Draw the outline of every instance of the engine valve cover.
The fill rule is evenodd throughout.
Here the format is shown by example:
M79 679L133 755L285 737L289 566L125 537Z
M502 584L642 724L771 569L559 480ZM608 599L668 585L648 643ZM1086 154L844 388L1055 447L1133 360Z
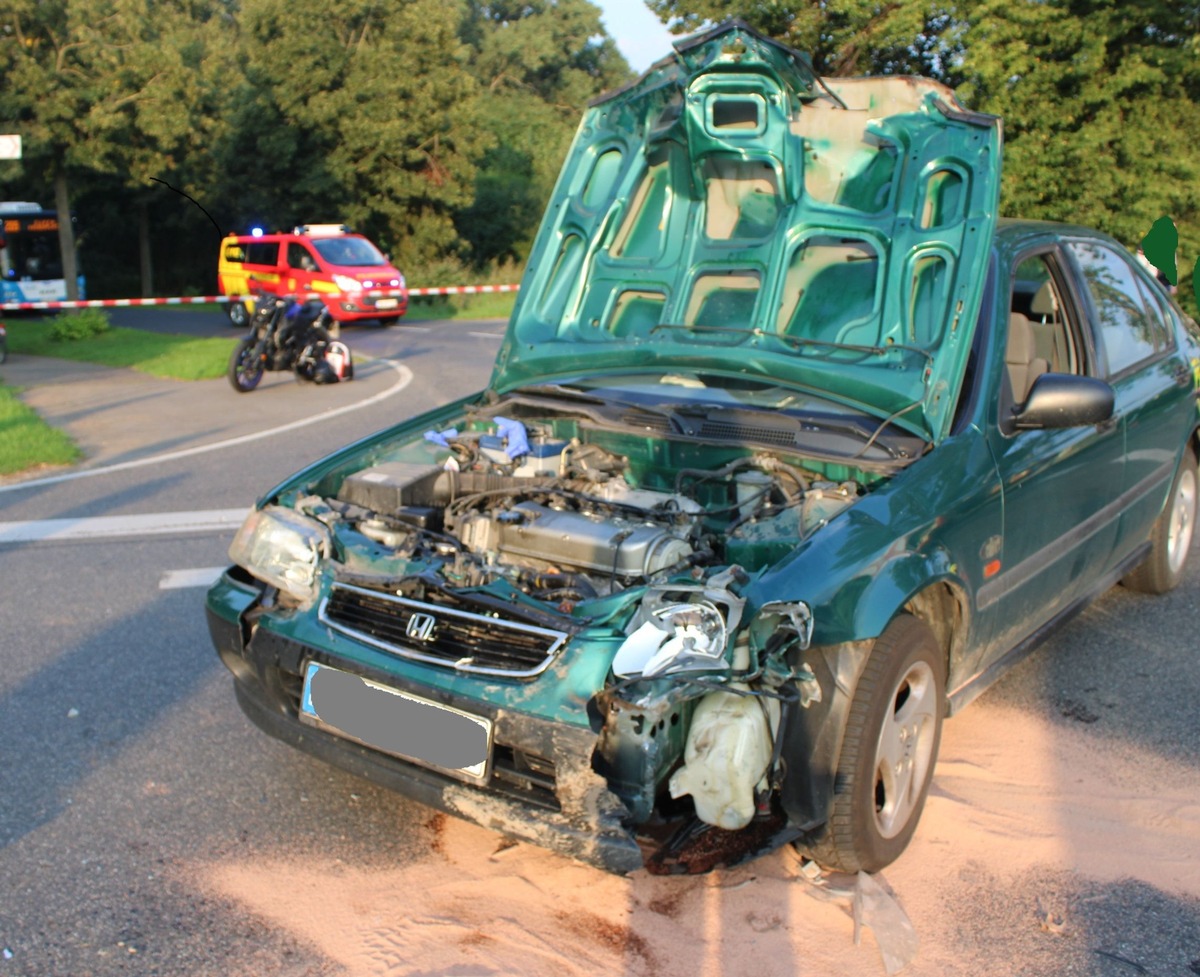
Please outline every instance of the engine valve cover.
M612 573L625 577L645 577L677 564L691 555L693 551L689 543L661 527L616 519L597 520L574 512L558 511L536 503L522 502L496 516L474 515L464 518L458 535L467 547L477 553L496 552L508 557L518 557L566 568Z

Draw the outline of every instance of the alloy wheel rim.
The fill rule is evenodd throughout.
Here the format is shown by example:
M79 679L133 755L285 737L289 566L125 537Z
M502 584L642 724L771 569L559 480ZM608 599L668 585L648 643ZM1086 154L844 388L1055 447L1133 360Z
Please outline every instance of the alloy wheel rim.
M919 803L932 759L937 715L936 689L932 667L921 660L910 666L893 689L876 746L873 785L875 828L883 838L889 839L899 835L910 822Z
M1168 532L1167 549L1168 565L1172 574L1179 573L1187 557L1193 535L1197 488L1197 472L1190 467L1183 471L1174 497Z

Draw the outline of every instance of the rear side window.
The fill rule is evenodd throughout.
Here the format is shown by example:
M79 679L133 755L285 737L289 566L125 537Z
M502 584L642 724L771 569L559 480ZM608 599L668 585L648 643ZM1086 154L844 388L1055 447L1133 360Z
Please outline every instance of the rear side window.
M275 266L278 262L279 244L275 242L254 242L246 245L246 252L245 263Z
M1070 247L1079 263L1092 298L1096 314L1096 337L1107 355L1109 376L1119 374L1169 349L1172 343L1171 334L1157 306L1147 307L1135 273L1128 259L1106 245L1094 242L1071 242Z

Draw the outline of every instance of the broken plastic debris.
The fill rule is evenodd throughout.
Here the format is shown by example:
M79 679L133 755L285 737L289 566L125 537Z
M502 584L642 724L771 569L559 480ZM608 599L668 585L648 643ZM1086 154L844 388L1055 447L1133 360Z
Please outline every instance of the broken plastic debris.
M825 902L842 902L848 904L852 901L855 891L855 877L849 874L837 873L826 874L814 860L801 857L797 875L811 886L810 894Z
M869 926L873 931L888 975L897 974L913 960L919 947L919 939L911 922L898 902L865 872L859 871L853 898L854 942L859 945L862 925Z
M79 716L79 712L77 708L71 707L67 712L67 718L76 718Z
M1057 935L1063 935L1067 928L1065 913L1055 913L1049 909L1045 908L1039 895L1037 899L1037 915L1041 930Z
M823 881L820 868L814 860L808 859L802 859L800 866L799 872L806 880L818 885Z
M8 947L4 947L0 953L5 960L12 960L14 955L12 950Z

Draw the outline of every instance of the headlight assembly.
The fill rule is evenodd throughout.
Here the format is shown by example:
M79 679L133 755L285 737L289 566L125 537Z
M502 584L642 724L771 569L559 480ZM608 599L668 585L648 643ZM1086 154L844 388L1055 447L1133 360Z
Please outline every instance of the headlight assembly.
M336 274L333 277L334 284L344 293L357 293L362 291L363 287L361 283L355 279L344 275Z
M269 506L249 514L228 550L230 558L256 577L307 604L316 599L318 586L317 570L320 558L329 552L329 535L322 524L291 509Z
M725 653L728 641L727 622L715 605L706 600L693 603L673 603L657 608L627 637L614 658L613 671L618 677L651 677L662 674L685 672L705 672L726 668Z

